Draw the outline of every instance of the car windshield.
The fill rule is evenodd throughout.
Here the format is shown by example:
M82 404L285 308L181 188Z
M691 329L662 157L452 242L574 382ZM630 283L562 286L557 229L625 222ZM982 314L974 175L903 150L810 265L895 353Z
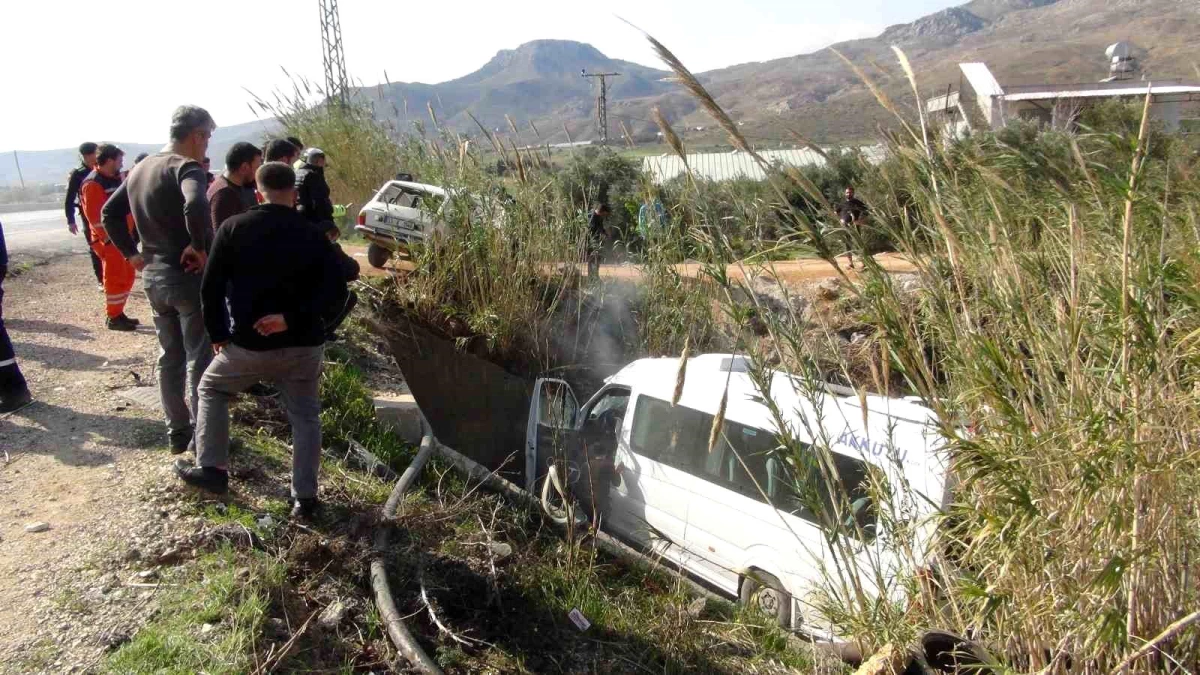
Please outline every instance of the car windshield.
M416 208L431 213L437 213L444 201L444 197L438 194L402 185L391 184L382 190L377 200L389 205L406 208Z

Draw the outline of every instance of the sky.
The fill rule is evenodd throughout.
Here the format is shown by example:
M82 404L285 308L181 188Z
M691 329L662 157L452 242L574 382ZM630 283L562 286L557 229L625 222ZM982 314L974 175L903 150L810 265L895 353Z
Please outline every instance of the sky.
M131 0L98 3L93 0L29 0L4 4L0 35L7 61L0 73L0 152L73 147L83 140L152 143L164 141L172 109L187 102L207 107L220 126L254 121L247 91L264 96L289 83L288 73L323 82L318 0L208 0L198 3ZM505 3L457 0L413 4L382 0L339 0L346 66L351 79L369 85L388 80L437 83L465 75L481 67L497 52L536 39L569 39L590 43L610 57L661 67L642 35L621 18L656 36L695 72L810 52L840 41L876 35L889 25L907 22L964 0L859 0L853 3L824 0L656 0L614 0L593 4L516 0Z

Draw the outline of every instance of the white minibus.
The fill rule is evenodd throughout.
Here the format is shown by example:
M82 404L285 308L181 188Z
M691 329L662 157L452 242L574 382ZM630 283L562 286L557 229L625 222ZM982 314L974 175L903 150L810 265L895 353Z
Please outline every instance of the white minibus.
M616 373L581 407L566 381L538 379L532 398L526 445L526 489L539 494L552 463L567 470L572 492L584 511L600 514L603 529L665 558L725 594L761 608L786 627L835 638L806 617L804 598L821 583L823 566L833 566L828 534L814 504L832 503L826 481L813 479L818 453L809 458L781 451L777 423L751 376L748 357L714 354L688 359L682 397L672 406L680 360L668 358L638 360ZM871 472L915 496L908 514L919 546L929 544L933 516L944 501L945 467L934 413L914 398L861 397L849 389L824 384L816 395L801 393L795 376L773 371L769 394L794 438L807 445L828 438L831 458L851 511L855 563L876 570L884 567L891 578L906 571L887 553L886 532L880 530L865 482ZM709 434L726 386L729 394L721 437L710 453Z

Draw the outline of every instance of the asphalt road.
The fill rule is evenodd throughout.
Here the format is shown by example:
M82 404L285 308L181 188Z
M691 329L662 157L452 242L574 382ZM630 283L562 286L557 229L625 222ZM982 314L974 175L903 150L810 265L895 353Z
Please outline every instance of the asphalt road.
M0 222L3 226L5 240L10 255L52 256L67 253L86 252L87 246L82 234L72 236L68 230L63 212L59 210L53 210L0 214Z

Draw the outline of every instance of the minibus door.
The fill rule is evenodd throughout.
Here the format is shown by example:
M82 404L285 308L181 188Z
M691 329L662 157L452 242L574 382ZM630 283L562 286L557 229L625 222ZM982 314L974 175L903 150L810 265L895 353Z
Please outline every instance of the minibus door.
M573 454L572 444L578 444L579 436L576 427L579 405L571 386L563 380L546 378L536 380L532 396L527 428L525 455L525 488L535 495L541 479L546 475L550 461L564 461Z

